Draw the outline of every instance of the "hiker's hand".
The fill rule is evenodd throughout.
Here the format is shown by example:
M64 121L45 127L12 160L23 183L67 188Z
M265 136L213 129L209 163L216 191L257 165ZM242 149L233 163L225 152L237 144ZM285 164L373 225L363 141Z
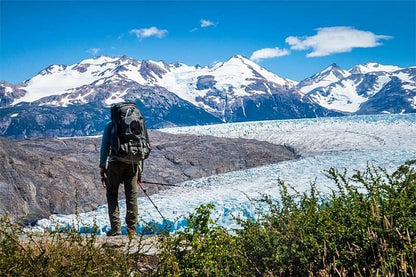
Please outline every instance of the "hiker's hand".
M107 186L106 184L107 180L106 172L106 168L102 167L101 169L100 167L100 172L102 184L102 185L105 189Z
M100 170L100 176L104 178L105 176L106 178L106 168L105 167L101 167Z

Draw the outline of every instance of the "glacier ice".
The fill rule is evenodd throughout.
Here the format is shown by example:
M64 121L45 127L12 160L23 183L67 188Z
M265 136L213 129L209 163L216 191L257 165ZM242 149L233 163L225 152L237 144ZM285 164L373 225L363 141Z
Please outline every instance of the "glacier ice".
M339 169L364 170L368 163L377 167L385 168L390 172L409 159L416 159L416 114L400 115L356 116L336 118L322 118L238 123L162 129L167 132L257 139L285 145L292 147L300 154L300 158L275 164L196 179L178 184L178 186L150 196L167 220L165 223L147 198L142 197L138 198L140 219L137 232L145 232L149 227L155 230L169 226L171 232L186 226L185 217L201 204L213 203L216 207L213 216L219 224L231 230L238 227L234 217L256 217L256 209L251 200L265 194L275 198L279 198L278 179L293 186L300 192L308 190L311 183L316 182L317 189L323 192L329 192L336 185L325 176L325 171L332 167ZM90 212L73 215L53 215L47 219L38 220L35 230L42 230L59 226L63 228L75 228L81 232L90 232L95 223L98 227L98 233L102 234L109 230L109 224L106 205L102 205ZM125 215L125 202L120 200L120 214ZM122 218L123 230L125 234L125 224Z

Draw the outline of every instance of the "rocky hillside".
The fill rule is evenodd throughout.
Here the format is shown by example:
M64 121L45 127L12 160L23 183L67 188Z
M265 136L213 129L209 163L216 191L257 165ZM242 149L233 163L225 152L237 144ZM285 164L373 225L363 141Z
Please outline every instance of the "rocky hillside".
M18 141L0 138L0 215L7 213L14 219L29 223L54 213L73 213L91 210L98 205L106 203L104 190L101 185L98 166L98 162L100 143L100 137L81 137L66 139L38 139ZM272 163L294 158L295 154L292 150L285 147L255 140L233 139L167 134L152 130L149 135L153 148L150 159L146 159L143 180L174 184L195 178ZM146 185L149 192L153 193L160 189L166 189L170 187Z

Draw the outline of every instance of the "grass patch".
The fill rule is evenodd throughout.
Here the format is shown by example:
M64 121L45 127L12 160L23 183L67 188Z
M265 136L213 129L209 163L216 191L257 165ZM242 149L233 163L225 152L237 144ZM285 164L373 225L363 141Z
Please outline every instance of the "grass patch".
M0 276L137 276L148 276L157 263L158 258L141 252L145 246L140 237L128 239L120 242L114 243L101 236L97 236L95 232L85 235L71 231L54 231L43 234L27 232L18 225L9 221L6 216L0 219Z

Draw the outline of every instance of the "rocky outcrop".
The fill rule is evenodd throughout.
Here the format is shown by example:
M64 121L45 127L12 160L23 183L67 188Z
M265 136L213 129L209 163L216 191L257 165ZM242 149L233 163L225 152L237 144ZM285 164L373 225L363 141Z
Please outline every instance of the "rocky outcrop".
M100 137L81 137L64 139L38 139L18 141L0 138L0 215L8 213L11 218L27 224L55 213L72 213L91 210L98 205L106 203L105 191L101 185L98 167ZM149 135L153 149L150 158L145 161L143 180L173 184L196 178L273 163L294 158L293 151L282 146L254 140L218 138L214 137L200 137L188 135L174 135L151 130ZM165 186L147 185L148 192L154 193L161 189L170 188Z

